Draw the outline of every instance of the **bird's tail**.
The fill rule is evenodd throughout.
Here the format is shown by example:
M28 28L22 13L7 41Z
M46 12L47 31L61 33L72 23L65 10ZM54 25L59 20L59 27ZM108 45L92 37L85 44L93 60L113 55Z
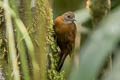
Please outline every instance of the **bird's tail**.
M67 57L68 54L67 53L63 53L65 54L61 55L58 63L57 71L60 72L60 71L62 67L66 57Z

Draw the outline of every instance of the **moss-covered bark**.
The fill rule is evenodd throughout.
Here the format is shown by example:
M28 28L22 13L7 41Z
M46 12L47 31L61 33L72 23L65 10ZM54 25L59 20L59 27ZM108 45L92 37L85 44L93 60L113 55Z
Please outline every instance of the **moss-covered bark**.
M47 71L47 63L48 65L47 60L47 54L48 56L47 52L48 54L47 40L46 40L48 35L48 31L47 33L49 27L52 27L52 11L50 7L50 5L48 1L49 0L36 0L36 6L34 16L34 32L32 38L33 36L34 47L35 45L35 51L38 63L39 63L40 71L39 69L40 74L35 74L38 75L39 75L39 79L36 80L42 79L40 80L46 80L47 74L46 75Z

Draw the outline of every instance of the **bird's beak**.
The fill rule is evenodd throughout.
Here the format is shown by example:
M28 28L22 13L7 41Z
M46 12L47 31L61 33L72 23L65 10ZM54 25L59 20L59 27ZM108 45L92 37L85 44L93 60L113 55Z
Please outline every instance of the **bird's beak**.
M73 21L76 21L75 17L74 19L73 17Z

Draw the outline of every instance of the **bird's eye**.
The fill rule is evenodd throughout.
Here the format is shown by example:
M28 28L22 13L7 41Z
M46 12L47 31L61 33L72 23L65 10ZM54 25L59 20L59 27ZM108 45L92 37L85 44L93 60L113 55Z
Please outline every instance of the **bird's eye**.
M69 18L70 18L70 16L66 16Z

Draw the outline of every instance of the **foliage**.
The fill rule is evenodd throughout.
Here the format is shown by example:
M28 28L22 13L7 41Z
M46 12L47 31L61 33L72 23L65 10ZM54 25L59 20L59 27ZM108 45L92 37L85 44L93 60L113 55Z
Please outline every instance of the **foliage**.
M120 35L119 37L120 24L119 22L120 16L115 16L120 14L120 8L117 9L113 12L110 14L105 18L103 20L99 25L100 28L92 33L89 37L85 44L82 48L79 55L80 59L79 62L80 60L79 64L79 68L74 67L71 74L69 79L72 80L97 80L94 78L96 78L98 73L99 73L100 68L102 67L104 62L107 58L107 57L110 53L115 47L118 41L119 41Z
M18 1L14 0L0 0L0 79L4 77L7 80L63 80L116 80L120 80L119 73L120 75L120 66L119 62L120 58L120 52L119 48L120 36L119 34L120 30L120 7L117 7L120 5L119 0L86 0L88 10L84 8L82 10L80 6L85 7L85 1L81 0L54 0L51 4L53 8L53 15L52 10L49 4L49 0L35 0L35 5L35 8L32 7L32 11L30 2L34 0L22 0ZM78 32L76 37L82 39L81 43L75 43L78 45L82 44L81 47L77 47L76 52L74 59L69 60L69 59L65 62L61 72L57 72L56 70L59 57L59 48L56 43L54 30L53 29L53 16L55 17L69 10L74 11L77 19L76 25L77 25ZM108 67L103 73L102 71L107 60L109 61L108 57L112 57L110 59L111 63L108 65L113 67ZM66 62L71 64L73 65L67 65ZM71 70L67 71L70 67ZM97 77L101 75L101 78ZM16 5L19 3L20 5ZM111 5L111 10L110 8Z

